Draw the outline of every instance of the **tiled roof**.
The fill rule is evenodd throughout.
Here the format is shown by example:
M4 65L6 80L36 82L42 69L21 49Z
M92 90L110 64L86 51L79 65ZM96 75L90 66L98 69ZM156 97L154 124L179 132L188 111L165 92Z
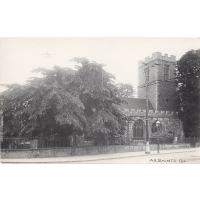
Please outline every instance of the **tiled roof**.
M122 99L129 104L124 103L122 104L122 108L134 109L137 110L137 109L146 110L146 99L132 98L123 97ZM148 106L149 110L155 110L150 101L148 99Z

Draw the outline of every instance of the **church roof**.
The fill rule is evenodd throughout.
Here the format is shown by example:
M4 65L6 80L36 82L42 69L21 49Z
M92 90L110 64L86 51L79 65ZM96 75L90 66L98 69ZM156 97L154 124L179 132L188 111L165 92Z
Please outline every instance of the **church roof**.
M122 99L128 103L129 104L124 103L122 104L122 108L134 109L137 110L137 109L146 110L146 99L133 98L123 97ZM155 110L150 101L148 99L148 106L149 110Z

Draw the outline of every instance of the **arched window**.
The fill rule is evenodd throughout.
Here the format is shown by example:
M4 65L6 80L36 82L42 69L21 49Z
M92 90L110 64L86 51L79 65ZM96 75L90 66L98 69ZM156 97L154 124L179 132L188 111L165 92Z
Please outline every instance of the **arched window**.
M169 99L167 98L165 98L165 101L168 106L169 103Z
M144 126L145 128L144 123L143 121L139 119L140 120L135 121L135 123L133 125L133 137L143 137L144 135Z
M152 125L151 129L152 133L156 133L158 130L162 130L162 124L157 120L155 120ZM159 122L159 123L158 124L158 122Z

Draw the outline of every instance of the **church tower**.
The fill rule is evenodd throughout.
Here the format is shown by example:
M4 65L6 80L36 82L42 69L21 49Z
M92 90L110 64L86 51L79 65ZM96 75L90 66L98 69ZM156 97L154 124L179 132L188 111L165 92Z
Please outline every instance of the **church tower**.
M152 57L146 57L144 61L142 61L142 60L138 62L138 98L146 99L146 86L148 82L148 98L153 106L155 110L169 111L173 111L174 109L174 94L176 90L176 84L174 83L175 71L175 67L176 57L172 55L169 58L167 54L163 55L159 52L152 53Z

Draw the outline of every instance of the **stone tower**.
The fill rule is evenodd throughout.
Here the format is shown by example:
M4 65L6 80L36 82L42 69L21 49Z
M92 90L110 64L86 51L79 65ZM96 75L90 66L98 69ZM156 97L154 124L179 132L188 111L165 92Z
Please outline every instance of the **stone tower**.
M3 109L2 111L3 102L1 98L0 101L0 143L3 139Z
M146 80L148 83L148 97L155 110L169 111L173 111L174 105L174 98L173 100L175 89L176 91L176 86L174 82L175 72L175 67L176 57L172 55L169 58L167 54L166 53L163 57L160 52L156 52L152 54L152 57L146 57L144 61L142 61L142 60L138 62L138 98L146 98L146 90L145 92ZM147 77L149 78L144 78Z

